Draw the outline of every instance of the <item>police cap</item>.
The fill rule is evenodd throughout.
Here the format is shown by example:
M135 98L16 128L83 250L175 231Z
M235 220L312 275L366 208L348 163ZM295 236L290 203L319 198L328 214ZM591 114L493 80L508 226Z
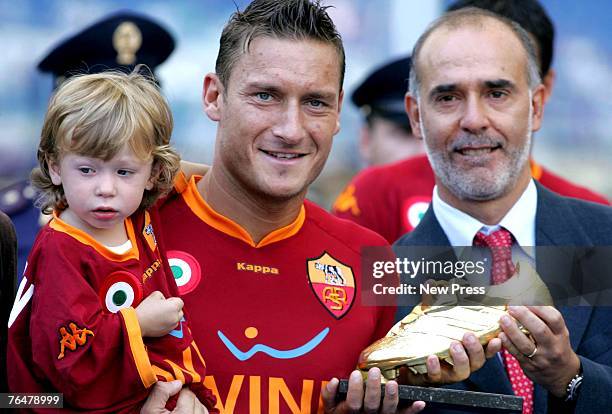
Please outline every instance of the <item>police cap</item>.
M105 17L58 44L42 60L38 65L39 71L50 72L54 75L54 87L58 86L66 79L74 75L86 73L97 73L109 70L117 70L131 72L137 64L145 64L152 72L160 64L165 61L172 52L175 46L175 42L171 34L161 25L150 18L133 12L121 11Z
M353 93L351 97L354 104L359 107L366 117L373 116L379 116L390 120L398 124L409 127L409 121L404 108L404 96L408 89L408 82L410 67L410 57L405 57L390 62L378 68L369 75L357 88Z

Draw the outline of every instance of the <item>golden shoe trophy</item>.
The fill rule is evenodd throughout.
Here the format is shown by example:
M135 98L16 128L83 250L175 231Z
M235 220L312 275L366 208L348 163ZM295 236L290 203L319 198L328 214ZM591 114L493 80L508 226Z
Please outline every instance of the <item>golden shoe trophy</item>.
M516 271L512 278L501 284L487 287L485 295L464 296L447 294L431 298L432 305L422 304L415 307L412 312L396 324L385 336L368 347L361 353L358 368L364 373L373 367L380 367L384 379L397 379L399 368L405 366L417 375L427 373L426 360L429 355L435 355L452 365L453 361L448 352L452 341L461 341L465 333L473 332L483 346L502 331L499 322L501 316L506 315L508 305L525 304L552 305L552 298L541 278L527 262L516 264ZM449 281L433 282L438 286L457 284L466 285L464 279L453 279ZM523 328L524 333L529 333Z
M365 378L370 367L380 367L383 382L398 378L400 368L406 367L415 374L427 374L426 360L429 355L435 355L452 366L453 362L449 352L452 341L461 341L465 333L473 332L483 346L501 332L500 317L507 314L508 305L530 304L539 305L552 305L553 301L548 289L535 270L528 262L519 262L516 266L515 274L504 283L486 287L484 295L440 294L427 297L391 329L386 336L369 346L361 353L358 366ZM400 385L399 394L400 400L425 400L427 404L442 407L459 407L477 409L481 412L510 413L522 413L522 397L440 388L410 386ZM468 285L465 280L456 278L449 281L432 282L435 286ZM339 392L346 392L349 384L341 380ZM522 331L528 334L527 330L520 326ZM443 292L452 290L439 289Z

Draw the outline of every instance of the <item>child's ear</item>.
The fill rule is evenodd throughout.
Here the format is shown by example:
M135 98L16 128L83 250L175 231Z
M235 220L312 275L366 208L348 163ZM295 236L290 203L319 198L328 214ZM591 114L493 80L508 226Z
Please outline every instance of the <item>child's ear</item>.
M51 180L54 185L58 186L62 184L61 177L61 172L59 164L54 160L47 158L47 164L49 173Z
M159 163L155 163L152 168L150 176L145 186L145 189L149 191L153 190L158 179L160 171Z
M154 188L155 184L156 177L151 176L147 182L145 186L145 189L149 191L150 191Z

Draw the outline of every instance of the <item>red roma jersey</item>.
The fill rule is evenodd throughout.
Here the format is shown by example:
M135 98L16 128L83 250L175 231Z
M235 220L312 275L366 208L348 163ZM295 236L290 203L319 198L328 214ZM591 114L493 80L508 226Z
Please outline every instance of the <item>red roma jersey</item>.
M158 380L179 379L189 384L203 402L212 407L215 398L202 385L205 369L204 362L184 320L172 333L159 338L142 338L134 307L155 290L161 291L165 297L179 296L165 257L161 255L153 229L157 230L157 221L152 222L150 213L138 212L124 222L132 246L126 252L117 253L100 244L90 236L55 217L40 232L32 249L9 321L8 364L8 379L11 392L60 392L64 394L64 411L106 412L137 412L148 395L148 388ZM40 409L44 413L49 413L50 409Z
M176 190L161 207L162 231L171 266L188 311L195 340L202 345L208 372L205 383L216 394L220 413L320 413L320 390L332 377L347 378L356 365L360 351L387 332L393 324L395 307L367 307L362 305L361 296L362 279L361 248L367 246L387 246L386 242L379 236L350 222L336 218L310 202L305 202L298 216L294 222L269 234L256 245L241 226L214 211L201 197L196 187L197 177L188 182L177 180Z
M391 164L368 168L359 173L347 186L334 203L333 215L353 221L382 235L389 243L393 243L402 235L413 230L419 222L430 204L435 183L434 175L426 155L420 155ZM605 197L590 190L572 183L556 175L531 161L532 176L547 188L563 196L576 198L608 205L609 201Z

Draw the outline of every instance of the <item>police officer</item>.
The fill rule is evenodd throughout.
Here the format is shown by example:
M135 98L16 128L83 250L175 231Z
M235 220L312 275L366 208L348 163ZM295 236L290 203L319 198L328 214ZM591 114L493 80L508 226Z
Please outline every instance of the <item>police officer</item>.
M404 96L407 90L410 61L410 57L403 57L387 63L373 71L357 88L351 96L352 102L360 109L365 121L360 131L360 153L366 165L377 165L389 163L425 152L422 142L413 136L408 118L404 108Z
M137 64L144 64L146 73L155 76L154 69L166 60L175 48L175 41L167 29L157 22L144 15L126 11L123 11L106 16L68 38L63 40L48 53L37 66L40 71L53 74L53 89L57 88L63 81L76 74L95 73L110 70L132 71ZM36 194L26 178L0 190L0 210L9 215L17 231L18 251L18 274L22 275L29 251L40 228L46 223L48 216L42 216L39 209L34 204Z

